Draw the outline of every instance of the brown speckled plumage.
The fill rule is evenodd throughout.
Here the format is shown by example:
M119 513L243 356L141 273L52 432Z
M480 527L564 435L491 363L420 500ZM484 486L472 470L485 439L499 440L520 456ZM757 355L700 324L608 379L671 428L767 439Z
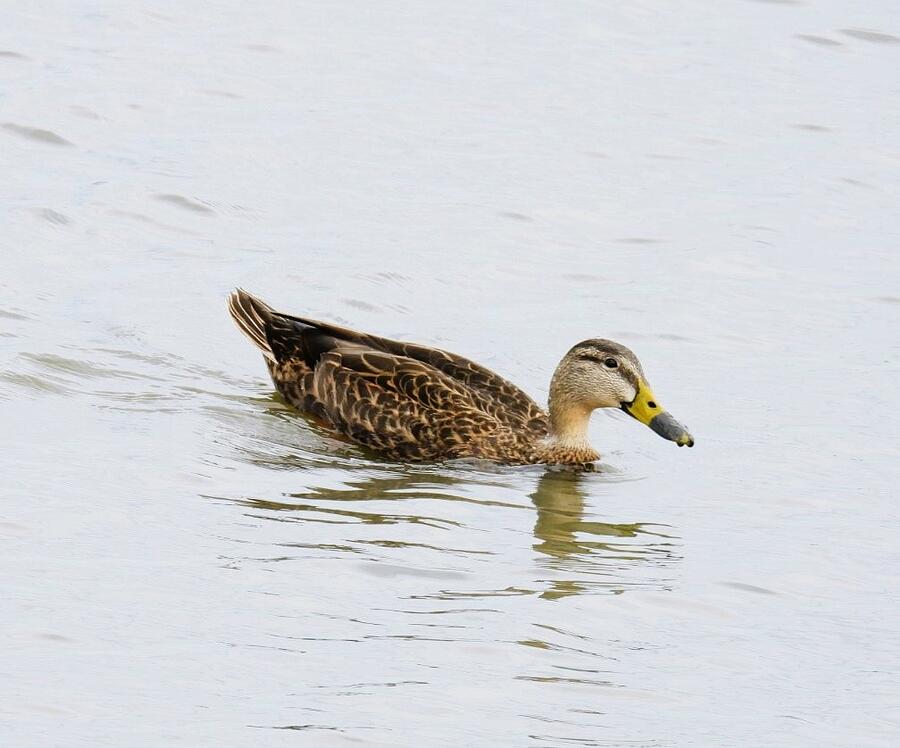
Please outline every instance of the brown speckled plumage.
M326 323L279 313L247 292L237 289L229 299L229 311L240 328L263 352L276 389L289 404L325 424L330 429L362 445L399 460L423 462L462 458L481 458L507 464L554 463L584 466L600 457L585 440L552 439L549 414L520 389L493 372L461 356L430 347L391 340ZM577 346L567 355L576 366L580 353ZM569 389L557 387L560 400L568 397ZM566 386L571 378L560 375L565 359L556 374Z
M409 461L431 461L468 457L518 463L537 462L535 443L547 434L547 415L526 393L493 372L465 358L438 349L386 339L321 322L281 314L248 293L238 289L230 297L229 310L240 328L263 350L273 382L285 400L300 411L313 416L340 434L389 456Z

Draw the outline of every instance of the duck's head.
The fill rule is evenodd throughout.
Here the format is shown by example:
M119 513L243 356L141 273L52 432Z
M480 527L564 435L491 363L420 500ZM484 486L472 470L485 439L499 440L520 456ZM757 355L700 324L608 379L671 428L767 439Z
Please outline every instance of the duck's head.
M590 413L597 408L619 408L650 428L659 435L681 446L693 447L694 440L688 431L660 406L634 353L623 345L604 339L590 339L579 343L569 350L558 366L551 382L549 404L552 434L564 441L577 439L579 430L583 440Z

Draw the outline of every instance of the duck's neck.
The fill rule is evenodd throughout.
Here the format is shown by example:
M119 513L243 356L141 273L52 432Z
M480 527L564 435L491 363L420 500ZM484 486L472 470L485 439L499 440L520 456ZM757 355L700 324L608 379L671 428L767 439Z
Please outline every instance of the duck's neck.
M587 435L592 409L582 404L560 401L551 397L549 404L549 433L542 452L542 461L566 464L579 464L596 461L600 456L589 443Z

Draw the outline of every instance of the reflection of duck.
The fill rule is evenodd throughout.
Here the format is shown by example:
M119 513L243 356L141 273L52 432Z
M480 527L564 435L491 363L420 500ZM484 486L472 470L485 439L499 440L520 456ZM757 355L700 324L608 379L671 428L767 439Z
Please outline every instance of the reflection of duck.
M474 498L453 492L453 486L466 482L461 477L429 470L425 468L411 469L407 467L403 473L377 468L370 465L344 477L341 487L330 486L310 486L303 491L287 493L280 499L249 498L240 500L241 504L257 509L280 512L310 512L302 521L317 521L313 517L329 516L333 521L362 522L369 524L391 524L406 522L436 527L459 526L459 521L446 517L406 513L403 509L420 500L463 502L499 506L501 502ZM398 512L374 511L368 507L369 502L378 502L379 508L390 502L397 502ZM490 482L480 482L481 486L490 487Z
M548 411L544 411L524 392L495 373L461 356L429 347L395 341L317 321L281 314L247 292L236 290L229 300L229 311L240 328L263 353L275 386L287 402L351 440L397 459L420 462L460 458L482 458L509 464L549 463L584 466L600 458L586 438L590 416L596 408L620 408L679 446L693 446L692 436L657 404L637 357L627 348L610 340L590 339L575 345L563 358L552 377Z
M536 549L550 556L564 558L577 554L589 553L597 549L613 550L614 546L590 541L579 541L575 535L579 533L598 536L623 537L633 537L642 532L642 523L611 524L598 522L587 522L583 519L584 505L584 493L580 486L581 476L569 473L547 471L539 480L537 490L531 496L537 510L537 516L534 533L537 540Z
M534 528L535 550L545 555L548 566L560 571L602 573L612 572L612 579L604 583L617 587L623 586L623 562L634 562L672 559L671 538L647 523L627 523L615 524L584 520L585 489L589 476L548 470L538 481L537 489L531 496L538 513ZM543 597L555 598L582 592L586 586L586 579L576 580L553 580L553 588L544 592Z

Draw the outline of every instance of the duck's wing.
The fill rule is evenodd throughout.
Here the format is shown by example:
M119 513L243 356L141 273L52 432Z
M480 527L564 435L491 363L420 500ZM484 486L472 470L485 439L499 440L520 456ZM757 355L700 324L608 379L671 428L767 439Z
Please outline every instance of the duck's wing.
M372 372L371 364L383 367L381 384L388 384L384 378L389 371L404 381L401 389L387 387L401 393L410 378L433 377L432 385L424 390L432 400L436 397L434 388L438 383L447 390L446 398L464 396L471 407L484 412L501 424L537 435L546 434L547 414L522 390L492 371L466 358L440 349L388 339L328 323L279 313L249 293L238 289L230 297L229 308L239 327L263 351L276 385L293 404L316 415L320 415L322 395L319 391L325 384L324 375L314 377L319 383L315 388L313 375L329 353L366 355L369 357L347 359L347 367L368 381ZM335 362L330 358L326 369L337 387L349 384L334 370ZM353 397L352 387L342 397ZM337 403L337 392L329 402ZM393 364L385 355L399 360ZM398 368L400 358L407 362ZM420 366L411 367L413 361Z
M457 354L440 349L385 339L379 339L388 351L424 363L466 387L483 410L512 428L523 429L542 435L546 433L548 425L546 413L531 397L518 387L488 368Z
M315 402L315 411L338 431L365 445L404 459L429 460L475 456L501 459L517 441L508 427L480 407L471 390L429 365L410 358L351 344L347 347L339 345L321 356L314 370L308 393Z

